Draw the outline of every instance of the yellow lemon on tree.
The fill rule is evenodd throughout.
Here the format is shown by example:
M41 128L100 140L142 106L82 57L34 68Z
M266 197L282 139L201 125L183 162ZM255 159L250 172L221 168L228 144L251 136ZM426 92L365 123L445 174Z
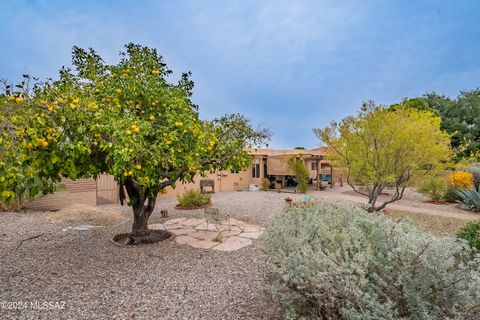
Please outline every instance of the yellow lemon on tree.
M134 128L138 127L134 124L132 124L131 127L132 129L136 129Z
M122 92L122 90L120 89L116 89L116 92L119 94L123 93Z
M152 70L152 74L157 75L161 74L160 73L160 70Z
M27 146L28 149L32 149L33 147L32 143L28 143Z
M16 97L14 96L10 96L8 99L8 101L12 101L12 102L16 100Z
M140 132L140 128L139 127L135 127L134 131L137 133Z
M127 129L126 133L128 136L132 135L132 131L128 130Z
M47 101L45 100L41 100L41 102L40 100L41 104L46 105L47 103Z
M44 147L45 148L49 146L47 145L49 145L47 141L42 141L42 147Z
M135 167L137 170L141 170L142 168L143 167L139 164L135 165Z
M49 106L48 109L48 111L53 111L54 108L51 106Z
M133 175L133 171L131 169L129 172L128 170L128 175L131 176Z
M128 172L124 172L123 175L126 177L129 175Z
M151 103L152 106L156 106L157 104L155 101Z
M19 97L18 97L14 100L18 103L21 103L25 100L23 98Z
M79 103L79 99L73 99L72 102L74 105L78 104Z
M49 134L52 134L53 133L53 129L51 128L47 128L46 132Z
M155 120L155 116L154 115L150 115L149 118L151 121Z

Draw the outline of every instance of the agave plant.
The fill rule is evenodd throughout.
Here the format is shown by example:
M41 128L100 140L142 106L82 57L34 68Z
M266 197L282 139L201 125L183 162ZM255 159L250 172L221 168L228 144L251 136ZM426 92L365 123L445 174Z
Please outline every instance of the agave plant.
M457 190L457 193L460 198L461 199L456 201L460 204L460 205L462 209L464 209L476 212L480 212L480 192L479 192L474 189L459 189L461 190Z

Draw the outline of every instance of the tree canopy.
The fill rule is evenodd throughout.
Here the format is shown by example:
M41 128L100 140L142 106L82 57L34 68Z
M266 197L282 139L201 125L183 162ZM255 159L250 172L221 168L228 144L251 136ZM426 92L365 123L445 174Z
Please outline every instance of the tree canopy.
M463 91L455 98L453 98L433 92L427 93L421 97L404 100L401 105L423 111L431 111L441 117L441 129L445 131L451 135L451 145L455 152L456 157L456 161L472 158L478 158L480 153L480 88L471 90ZM394 108L400 104L395 104L390 107Z
M2 171L26 171L32 165L33 174L45 181L58 182L63 177L74 179L109 174L127 191L130 205L134 207L135 216L143 211L149 216L154 207L157 194L168 185L174 187L178 181L191 182L195 175L217 170L242 169L249 165L250 157L244 149L248 144L261 145L269 136L267 129L253 129L247 119L240 115L228 115L208 121L199 119L198 106L191 101L193 85L189 73L183 73L178 83L170 83L167 78L172 73L154 49L129 43L120 55L120 63L107 65L93 49L85 50L77 47L73 48L72 69L64 68L60 70L58 80L38 83L32 88L28 88L25 82L16 86L7 85L0 99L2 126L8 126L8 136L13 140L0 143L3 158L5 148L14 148L21 157L16 161L1 158ZM0 184L0 193L3 201L8 201L19 195L9 193L17 182L9 179L10 183Z
M344 170L348 184L352 186L355 191L369 198L369 210L376 211L383 209L387 204L402 198L405 187L419 178L439 170L450 158L449 136L440 130L440 118L428 111L421 111L403 106L392 109L375 106L372 102L368 102L356 116L349 116L338 123L334 122L327 128L314 130L318 137L328 146L329 155L339 167ZM394 188L394 192L391 198L380 205L376 204L378 197L388 187Z

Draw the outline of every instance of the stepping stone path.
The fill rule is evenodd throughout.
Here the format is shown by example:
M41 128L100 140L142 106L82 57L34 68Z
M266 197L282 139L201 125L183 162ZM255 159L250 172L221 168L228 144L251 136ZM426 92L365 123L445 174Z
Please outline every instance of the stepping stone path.
M221 251L234 251L252 244L252 239L258 239L264 231L264 227L254 225L232 218L230 220L230 225L226 224L220 226L220 234L214 224L207 224L205 219L195 218L178 218L169 220L162 224L153 224L148 227L154 230L167 230L175 235L175 241L180 244L185 244L195 248L210 249ZM220 235L221 242L212 240Z

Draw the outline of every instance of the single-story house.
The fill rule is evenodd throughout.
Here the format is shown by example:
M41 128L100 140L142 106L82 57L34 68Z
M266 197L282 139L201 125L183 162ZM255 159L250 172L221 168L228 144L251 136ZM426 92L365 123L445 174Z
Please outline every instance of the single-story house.
M244 171L220 171L208 174L204 177L196 177L193 183L177 184L177 189L167 188L167 193L160 196L165 197L173 197L189 189L200 189L200 180L213 180L215 192L225 192L246 189L252 184L261 185L264 178L272 182L276 181L284 187L289 187L293 179L294 174L288 165L288 160L292 158L302 159L309 173L313 187L319 188L321 182L325 186L330 180L337 184L342 177L337 170L333 169L326 157L325 148L318 148L309 150L295 149L290 150L256 149L247 149L252 156L252 166ZM98 205L119 202L118 186L111 175L103 175L96 180L90 179L81 179L74 181L67 179L63 182L66 188L63 190L31 202L26 207L33 210L57 210L74 203L79 203L91 205Z

